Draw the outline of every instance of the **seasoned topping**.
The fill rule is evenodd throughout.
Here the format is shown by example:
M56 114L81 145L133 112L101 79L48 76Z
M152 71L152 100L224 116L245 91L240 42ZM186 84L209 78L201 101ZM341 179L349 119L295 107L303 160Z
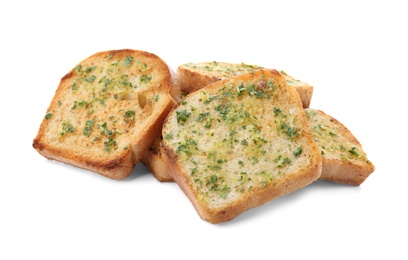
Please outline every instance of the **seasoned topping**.
M164 133L164 142L172 148L180 160L187 161L186 170L193 178L193 185L202 198L206 199L219 198L229 199L243 192L266 187L273 184L277 176L285 174L295 161L301 158L303 154L303 148L296 143L301 133L295 125L294 116L283 107L273 107L273 101L280 89L273 81L261 79L253 82L244 82L235 84L227 83L216 92L208 92L204 90L197 92L179 106L169 120L177 125L177 129L173 129ZM243 170L232 176L225 172L238 167ZM290 145L278 143L276 139L282 139L281 135L290 141ZM260 102L265 102L273 113L268 113ZM271 124L264 124L267 116Z
M71 123L67 121L65 122L63 122L61 127L60 136L62 136L68 133L73 133L75 129Z
M216 73L226 78L242 74L249 72L255 72L253 71L263 68L256 65L250 65L243 63L239 64L235 64L225 63L213 61L214 62L208 63L189 63L185 64L185 66L193 68L207 71Z
M330 117L322 113L312 109L307 109L305 110L310 128L312 132L314 139L318 145L321 154L327 158L332 159L339 159L345 161L352 161L356 162L358 161L371 164L362 150L359 143L351 140L341 133L348 132L348 131L345 127L337 123Z
M45 115L45 119L58 123L58 133L62 141L68 140L67 138L72 135L81 136L88 145L99 146L102 152L112 152L120 148L125 150L129 147L127 143L119 143L121 133L126 133L136 124L136 120L142 116L135 107L142 109L145 106L153 106L160 101L160 94L149 96L140 94L145 88L149 88L153 79L153 69L145 62L130 55L119 57L121 56L111 53L102 58L107 62L103 65L98 64L94 64L88 61L77 65L72 72L72 76L66 90L66 100L59 100L56 108ZM106 113L94 113L101 110L106 111L115 115L123 115L121 116L110 116ZM69 114L60 115L59 109L69 110ZM140 96L146 96L146 103L140 102Z
M45 119L50 119L52 115L52 112L48 112L45 116Z

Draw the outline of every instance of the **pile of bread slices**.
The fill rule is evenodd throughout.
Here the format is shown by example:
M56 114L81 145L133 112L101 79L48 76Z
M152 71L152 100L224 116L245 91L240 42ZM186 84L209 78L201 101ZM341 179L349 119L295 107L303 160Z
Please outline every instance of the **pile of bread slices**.
M251 65L216 62L190 63L179 66L176 75L164 61L154 54L142 51L125 49L99 52L83 60L62 78L33 142L33 147L43 156L98 173L110 178L118 180L128 177L138 162L143 162L159 181L175 181L188 197L202 220L214 223L229 221L248 209L259 206L276 198L301 188L318 179L359 186L376 169L368 159L359 142L343 124L321 111L308 108L313 94L313 87L290 76L284 72Z

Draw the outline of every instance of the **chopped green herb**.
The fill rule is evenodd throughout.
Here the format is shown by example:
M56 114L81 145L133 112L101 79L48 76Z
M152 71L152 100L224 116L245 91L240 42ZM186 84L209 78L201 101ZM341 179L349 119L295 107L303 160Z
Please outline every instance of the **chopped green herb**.
M108 152L112 151L111 150L111 148L114 148L116 151L117 147L117 144L115 140L111 137L109 137L107 142L106 140L104 143L104 149Z
M158 95L154 95L152 99L156 102L158 101L159 96Z
M192 154L191 153L188 148L187 145L183 144L179 146L178 147L176 151L176 153L182 152L188 155L188 154Z
M207 112L205 113L200 113L196 121L198 122L202 122L204 119L206 117L211 113Z
M130 117L135 116L135 111L131 110L127 110L124 115L125 117L129 118Z
M96 77L95 75L91 75L90 77L86 79L88 82L94 82L94 81Z
M151 76L143 75L142 77L141 75L140 82L146 83L151 81L152 77Z
M297 129L294 128L296 127L291 127L284 122L282 122L279 128L279 130L287 135L290 140L292 140L297 137L299 133L298 133Z
M222 168L218 165L216 165L212 167L214 168L212 169L216 170L220 170Z
M179 110L181 111L176 111L177 121L178 123L182 122L186 122L188 118L191 114L191 112L187 112L187 110Z
M246 89L244 85L242 83L241 85L237 87L237 95L240 96Z
M110 53L106 59L107 60L111 59L113 57L112 53L111 55Z
M50 112L45 115L45 119L50 119L52 115L52 112Z
M74 70L77 72L80 72L82 68L82 64L81 66L80 64L76 66Z
M337 135L335 132L331 131L328 133L332 136L336 137Z
M74 132L75 128L73 127L71 123L67 122L63 122L62 127L62 132L60 132L60 135L64 135L66 133L70 133Z
M85 71L87 73L91 72L92 70L96 68L96 66L92 67L87 67Z
M217 98L217 96L213 96L204 101L204 104L209 104L209 103Z
M280 168L281 167L285 165L286 164L290 164L291 162L291 160L287 157L285 157L282 161L282 155L278 155L280 156L276 157L274 161L276 165L276 167Z
M94 124L94 120L87 120L85 124L85 129L84 127L83 134L86 136L90 136L92 129L92 128Z
M172 133L167 133L169 134L165 134L164 137L164 138L168 140L171 139L172 139Z
M197 172L197 168L193 168L190 175L192 176Z
M353 147L349 150L348 151L348 152L357 157L361 156L360 155L360 153L358 153L357 147Z
M111 84L111 80L107 78L106 77L104 84L104 86L109 86Z
M125 60L123 61L125 62L123 62L126 67L129 67L133 59L133 57L131 56L126 56Z
M302 147L298 147L293 153L294 156L297 157L302 153Z

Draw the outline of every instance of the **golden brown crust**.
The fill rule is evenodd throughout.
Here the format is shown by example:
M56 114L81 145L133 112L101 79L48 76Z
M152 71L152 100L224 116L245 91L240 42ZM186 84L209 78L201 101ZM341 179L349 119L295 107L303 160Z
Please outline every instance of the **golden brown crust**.
M300 86L295 86L295 88L297 91L300 97L302 104L303 108L309 108L313 94L313 92L314 88L312 86L308 85L298 85Z
M323 155L322 160L323 166L321 175L320 180L330 181L338 183L350 185L357 186L361 185L375 169L373 164L367 165L369 166L357 165L352 163L334 159L326 159Z
M170 94L177 95L177 81L166 63L154 54L142 51L127 49L99 52L82 61L62 78L45 116L33 141L33 147L42 155L49 159L56 160L99 173L104 176L114 179L123 179L130 175L136 163L140 161L151 144L160 134L163 122L168 113L176 103Z
M200 217L204 220L214 224L229 221L235 218L242 213L248 210L262 205L278 197L283 196L297 190L301 187L307 186L315 180L319 178L322 170L322 164L320 163L310 165L305 169L303 174L299 174L295 173L292 175L283 179L279 182L275 184L273 189L259 189L255 190L221 210L215 209L208 207L198 200L193 190L191 181L187 179L184 175L178 174L183 170L179 167L175 158L178 156L168 147L164 146L164 150L168 157L169 174L176 183L178 184L190 201Z
M169 173L171 167L170 164L169 159L164 152L163 148L161 147L162 143L162 138L157 138L155 142L149 149L145 154L142 160L143 164L147 167L156 179L161 182L173 182L173 180Z

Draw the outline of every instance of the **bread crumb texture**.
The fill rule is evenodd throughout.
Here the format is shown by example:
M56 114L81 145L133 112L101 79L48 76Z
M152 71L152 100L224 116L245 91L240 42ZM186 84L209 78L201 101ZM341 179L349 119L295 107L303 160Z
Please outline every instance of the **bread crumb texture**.
M335 119L318 110L312 109L305 109L307 119L315 141L317 144L322 156L327 159L334 159L361 165L371 165L372 163L367 157L366 153L363 150L361 145L358 141L347 128Z
M230 77L240 75L249 72L253 72L256 70L261 69L263 68L256 65L249 65L245 63L236 64L213 61L213 62L194 63L190 63L184 64L184 66L201 71L204 71L215 74L218 76L220 76L225 79Z
M77 65L66 75L62 79L44 119L34 143L36 149L41 150L45 147L51 150L61 158L72 158L80 164L102 164L112 158L119 158L134 148L133 136L140 134L154 122L168 102L168 93L170 89L170 73L166 64L153 54L141 51L129 50L118 50L97 53L89 57Z
M312 139L309 130L301 127L306 121L303 110L295 92L284 84L281 76L275 78L265 71L258 71L244 76L221 82L222 87L216 87L210 86L189 95L168 117L163 130L164 144L175 152L175 157L198 201L202 201L210 208L222 208L246 196L252 192L256 192L262 189L269 189L291 175L300 173L303 167L308 165L316 158L313 144L308 146L306 140Z

